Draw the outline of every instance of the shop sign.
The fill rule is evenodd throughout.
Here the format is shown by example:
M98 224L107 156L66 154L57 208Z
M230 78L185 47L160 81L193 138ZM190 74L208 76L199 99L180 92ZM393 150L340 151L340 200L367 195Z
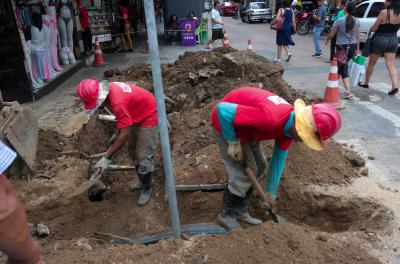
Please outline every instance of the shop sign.
M195 27L196 25L194 20L181 20L181 30L182 46L196 46L196 42Z
M99 43L104 42L111 41L112 39L111 33L107 33L109 34L105 34L97 35L92 37L92 43L95 44L96 38L97 37L99 41Z

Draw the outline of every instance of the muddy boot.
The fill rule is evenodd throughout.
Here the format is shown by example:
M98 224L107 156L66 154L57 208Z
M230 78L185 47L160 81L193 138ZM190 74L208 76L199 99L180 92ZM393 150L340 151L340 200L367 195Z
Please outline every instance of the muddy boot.
M221 224L228 230L229 230L241 227L240 226L236 219L235 214L235 209L238 203L240 202L241 198L232 194L228 189L229 188L226 188L224 193L223 202L223 207L222 212L218 214L218 220L220 224Z
M141 207L142 206L146 205L149 201L151 197L152 190L151 188L151 184L152 172L145 174L138 174L139 176L140 181L142 184L142 190L140 195L138 199L138 203Z
M250 189L246 194L246 196L240 203L235 211L235 215L237 219L248 224L253 225L258 225L262 223L262 222L260 219L254 218L251 216L250 215L248 209L250 202L252 189Z

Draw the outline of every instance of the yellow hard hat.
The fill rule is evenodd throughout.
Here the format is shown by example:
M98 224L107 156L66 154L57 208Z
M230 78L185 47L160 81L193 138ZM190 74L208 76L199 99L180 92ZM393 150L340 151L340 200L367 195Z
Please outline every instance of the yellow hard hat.
M295 127L298 134L302 140L306 145L312 149L317 150L323 150L323 146L320 138L318 134L314 119L313 113L311 105L306 106L305 102L301 99L297 99L294 104L295 112Z

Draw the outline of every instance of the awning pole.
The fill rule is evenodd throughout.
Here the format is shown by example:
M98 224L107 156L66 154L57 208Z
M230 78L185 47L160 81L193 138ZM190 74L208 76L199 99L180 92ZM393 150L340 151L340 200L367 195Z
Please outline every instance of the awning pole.
M168 130L166 111L161 71L159 49L158 44L157 31L155 19L153 0L144 0L144 7L146 20L147 32L152 70L152 76L157 105L158 118L161 143L167 190L168 194L169 208L173 231L176 238L181 238L181 231L175 186L171 156L170 145Z

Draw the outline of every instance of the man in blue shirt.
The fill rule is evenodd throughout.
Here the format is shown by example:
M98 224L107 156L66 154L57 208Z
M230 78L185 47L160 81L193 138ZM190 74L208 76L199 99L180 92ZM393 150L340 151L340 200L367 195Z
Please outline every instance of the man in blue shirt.
M224 32L223 34L223 27L222 27L224 24L222 22L221 16L218 10L220 4L219 2L215 2L212 10L211 11L212 32L212 38L207 44L206 49L212 49L211 43L212 43L216 40L221 39L223 45Z
M314 20L313 37L315 48L315 52L314 57L320 57L322 53L320 46L320 36L325 26L326 14L326 9L324 5L324 0L318 0L317 3L318 3L318 7L316 11L314 12L313 17Z

